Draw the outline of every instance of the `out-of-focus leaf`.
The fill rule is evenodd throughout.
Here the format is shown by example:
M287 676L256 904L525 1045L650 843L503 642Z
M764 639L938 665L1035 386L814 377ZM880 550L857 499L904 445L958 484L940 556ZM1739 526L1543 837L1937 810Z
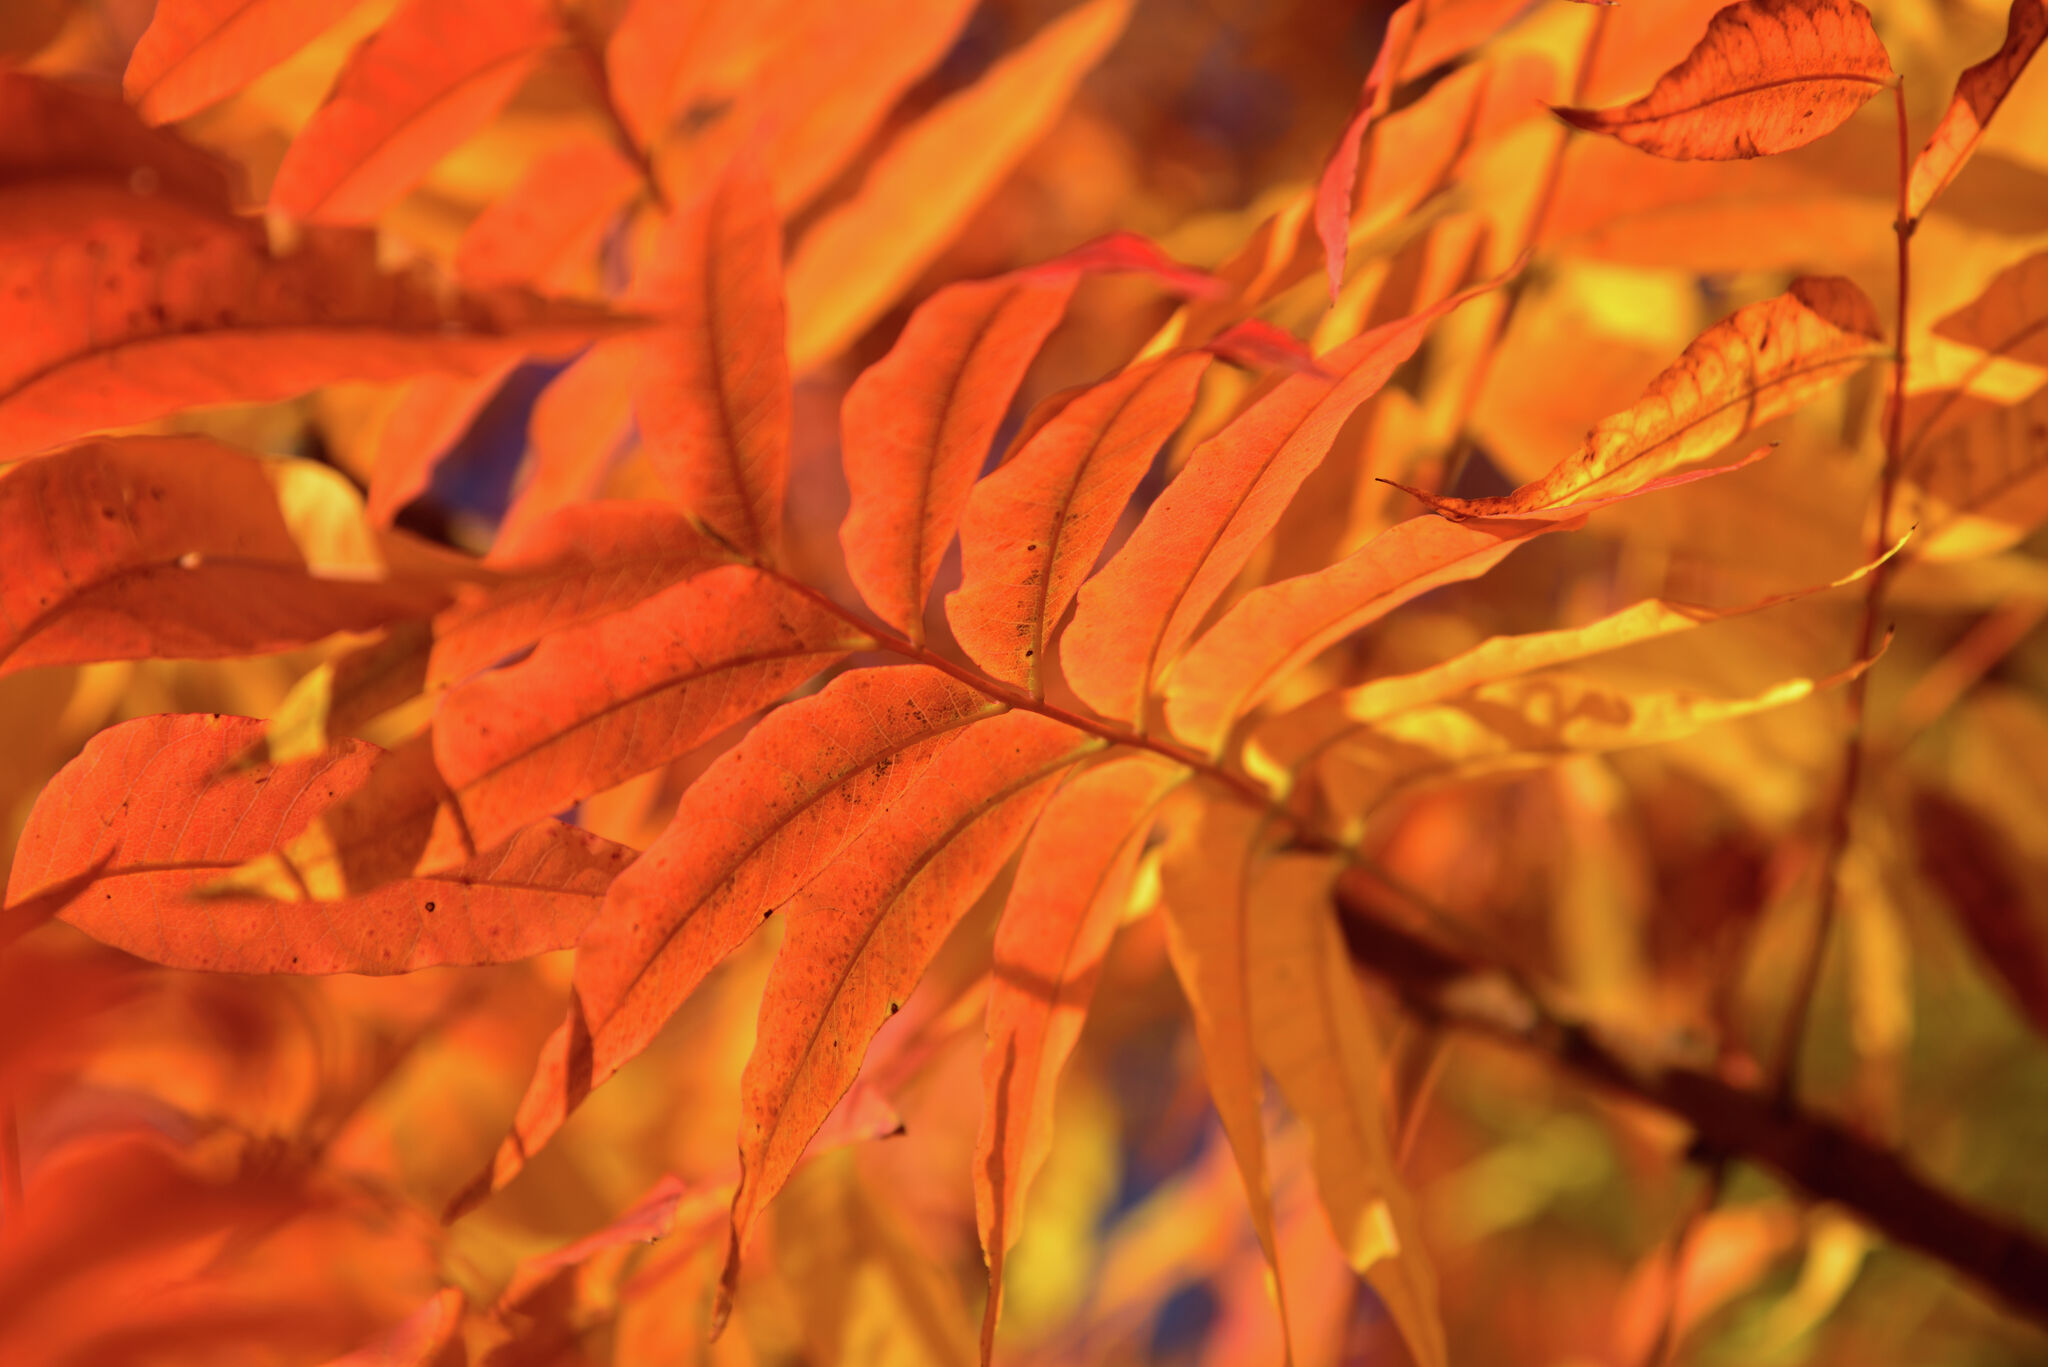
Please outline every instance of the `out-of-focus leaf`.
M1325 259L1330 303L1336 304L1342 288L1361 144L1371 122L1385 113L1392 100L1395 80L1391 65L1406 56L1422 7L1404 3L1390 16L1381 37L1379 51L1363 85L1356 110L1326 161L1316 187L1314 221Z
M299 836L309 823L369 782L382 753L364 742L346 742L322 758L225 770L263 734L260 720L212 715L166 715L136 719L101 733L44 791L29 819L10 877L10 903L101 865L103 872L72 896L61 917L94 937L146 959L178 967L253 973L401 973L440 964L501 962L571 945L633 852L557 822L544 822L456 868L338 902L291 902L195 896L202 884Z
M1629 105L1607 110L1559 109L1558 114L1575 127L1612 136L1655 155L1677 160L1728 160L1770 155L1800 147L1830 133L1894 78L1890 61L1865 8L1854 0L1743 0L1716 13L1701 41L1685 61L1665 74L1645 97Z
M455 1343L460 1330L466 1301L460 1289L445 1287L412 1313L361 1348L330 1361L326 1367L435 1367L443 1360L441 1355Z
M292 217L338 223L371 222L410 189L436 161L482 127L517 88L541 52L561 36L554 9L542 0L409 0L349 59L328 99L288 149L271 191L271 207Z
M1968 803L1932 788L1920 788L1913 794L1912 819L1921 872L1942 894L1983 965L2001 983L2022 1014L2038 1030L2048 1035L2048 919L2039 899L2027 890L2039 886L2039 871L2014 850L2003 834Z
M1078 83L1121 34L1133 0L1085 0L997 64L977 84L939 104L881 154L855 197L825 215L806 235L791 261L788 286L791 360L799 370L831 356L860 334L907 286L1030 146L1045 132Z
M2041 0L2012 0L2006 39L1996 53L1966 70L1959 79L1951 104L1912 166L1906 193L1906 214L1917 219L1960 171L1975 151L1986 126L2048 35L2048 6Z
M404 508L429 490L436 465L465 434L509 378L519 361L513 357L475 376L431 375L414 381L387 419L380 435L367 503L368 515L380 526L392 526Z
M598 343L579 357L549 384L534 405L527 433L529 468L500 528L501 542L529 531L533 524L562 508L597 499L614 458L627 441L632 421L632 398L640 367L641 339L627 336Z
M235 207L236 178L226 163L167 130L149 128L124 102L20 70L0 71L0 186L11 187L46 179L80 177L100 180L136 194L163 195L200 209L227 212Z
M358 4L361 0L163 0L155 6L149 26L137 41L122 79L125 97L153 124L179 120L227 97L304 46Z
M946 598L946 615L963 650L996 678L1042 692L1041 665L1048 639L1104 547L1123 510L1158 451L1189 413L1210 358L1198 351L1140 364L1070 399L970 492L961 523L963 584Z
M457 278L474 287L523 285L555 290L574 283L574 269L592 254L606 228L640 185L640 172L609 141L590 135L572 139L538 159L512 191L488 204L464 233L454 258Z
M2005 407L1969 404L1978 415L1942 432L1913 452L1903 473L1925 498L1920 517L1934 523L1923 553L1938 557L1980 554L2011 545L2048 520L2048 387L2022 403Z
M1051 1149L1053 1102L1058 1080L1079 1036L1110 939L1123 915L1129 885L1154 809L1186 772L1154 756L1138 755L1108 762L1076 778L1055 796L1029 838L998 930L982 1073L984 1103L973 1168L978 1226L989 1275L989 1296L982 1329L982 1361L990 1362L1001 1303L1004 1257L1017 1238L1027 1192Z

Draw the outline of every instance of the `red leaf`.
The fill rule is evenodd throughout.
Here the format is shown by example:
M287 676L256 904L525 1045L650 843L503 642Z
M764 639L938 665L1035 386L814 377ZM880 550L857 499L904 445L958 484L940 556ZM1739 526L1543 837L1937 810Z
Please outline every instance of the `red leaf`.
M213 715L163 715L137 719L103 731L45 788L27 823L9 881L9 902L103 865L102 874L72 897L61 918L107 944L169 966L250 973L402 973L441 964L502 962L573 944L610 883L633 852L560 823L546 822L455 869L435 876L394 883L364 896L322 903L194 896L200 886L299 837L309 824L369 783L382 752L365 742L347 741L321 758L223 771L263 734L261 720Z
M0 69L0 187L53 178L91 177L141 196L163 195L200 209L226 213L235 209L236 176L224 162L168 131L149 128L123 102L23 72Z
M576 285L580 268L594 253L604 232L640 185L640 172L605 139L588 135L568 141L536 160L519 183L503 196L490 202L465 231L456 249L455 268L458 278L473 286L530 285L555 292Z
M363 223L373 220L408 191L441 157L480 129L519 86L541 51L560 37L553 8L542 0L409 0L349 59L328 99L287 150L272 188L271 207L293 217L338 223Z
M1960 171L1977 148L1986 126L2048 35L2048 6L2041 0L2012 0L2005 41L1996 53L1966 70L1959 79L1950 105L1911 169L1906 196L1906 215L1916 220Z
M126 97L152 124L180 120L236 92L301 48L356 7L360 0L158 0L148 28L136 42L122 81Z

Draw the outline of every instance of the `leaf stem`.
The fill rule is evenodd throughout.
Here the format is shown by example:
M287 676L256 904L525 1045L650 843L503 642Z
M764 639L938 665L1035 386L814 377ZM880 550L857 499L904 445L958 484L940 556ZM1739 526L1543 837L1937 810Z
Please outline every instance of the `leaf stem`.
M1790 1108L1796 1100L1800 1059L1807 1024L1840 906L1841 868L1851 837L1853 812L1867 760L1866 711L1870 670L1865 670L1849 682L1845 705L1847 729L1840 779L1829 812L1813 933L1782 1023L1775 1060L1775 1098L1781 1107ZM1892 382L1885 420L1885 457L1878 487L1876 527L1872 539L1878 556L1891 544L1888 535L1902 466L1902 432L1908 352L1911 240L1918 221L1909 215L1907 195L1912 164L1903 75L1893 85L1898 158L1898 197L1896 221L1896 304ZM1857 636L1855 659L1869 659L1877 639L1892 562L1885 559L1869 575Z

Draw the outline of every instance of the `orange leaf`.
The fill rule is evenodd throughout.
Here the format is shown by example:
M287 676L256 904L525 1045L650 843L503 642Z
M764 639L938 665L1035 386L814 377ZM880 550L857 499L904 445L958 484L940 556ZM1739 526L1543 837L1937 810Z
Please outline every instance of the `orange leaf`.
M1917 220L1973 155L1986 126L2048 35L2048 6L2041 0L2012 0L2005 41L1996 53L1966 70L1959 79L1950 106L1912 166L1906 193L1906 214Z
M756 1213L782 1187L807 1145L856 1076L872 1035L899 1009L946 936L1017 847L1068 766L1104 743L1037 714L1014 712L964 727L941 742L926 771L793 898L791 923L763 994L758 1037L742 1078L741 1180L733 1203L733 1231L721 1287L725 1305L736 1283L739 1255Z
M963 585L946 597L946 615L963 650L993 676L1041 692L1040 660L1050 635L1116 526L1117 519L1158 451L1189 413L1209 356L1187 353L1138 365L1073 397L1007 457L1002 466L973 487L961 522Z
M34 454L84 433L145 421L194 406L279 400L340 379L393 380L435 370L473 373L520 354L558 354L619 330L623 324L595 306L548 302L514 293L447 297L425 278L380 273L372 236L355 232L315 231L289 257L271 258L259 226L163 197L137 196L124 185L54 178L0 190L0 203L19 206L0 215L0 290L9 300L12 325L0 340L0 460Z
M296 218L342 223L370 222L405 194L441 157L482 128L518 87L541 52L560 36L553 8L542 0L409 0L349 59L328 99L287 150L272 188L271 207Z
M577 270L595 251L604 232L640 186L640 172L610 142L593 134L574 138L537 159L513 190L490 202L465 231L456 249L455 270L459 279L473 286L531 285L552 291L566 289L577 283Z
M2048 917L2027 888L2039 886L2039 870L2015 851L2005 834L1973 807L1940 791L1922 788L1913 794L1912 823L1922 873L1943 895L1983 966L2000 982L2025 1019L2043 1034L2048 1034Z
M547 386L534 405L528 427L529 467L500 528L501 539L519 535L540 519L558 509L597 498L615 457L628 441L632 416L632 397L640 365L640 338L630 337L602 341L579 357Z
M1326 161L1315 191L1315 227L1324 253L1330 303L1337 303L1343 282L1353 200L1357 185L1360 148L1369 124L1388 110L1393 94L1394 80L1390 66L1408 50L1421 6L1404 3L1389 17L1381 38L1379 51L1363 85L1356 110Z
M158 0L147 29L137 41L123 77L124 95L150 123L164 123L184 118L232 94L284 60L347 14L361 0Z
M943 747L948 733L1001 707L934 669L905 666L860 670L841 676L819 694L790 703L767 717L688 788L669 827L607 898L606 907L579 943L571 1015L548 1041L512 1128L487 1171L455 1203L462 1209L509 1181L591 1091L641 1051L700 982L847 845L879 811L895 805Z
M938 104L877 157L855 196L828 212L805 236L789 270L790 354L799 370L829 357L853 340L907 288L1029 147L1046 132L1082 77L1101 59L1123 30L1134 0L1089 0L1061 15L989 70L976 84Z
M1888 355L1871 301L1851 282L1835 276L1797 279L1787 293L1742 309L1695 338L1679 359L1651 382L1634 406L1595 425L1581 448L1540 478L1501 498L1452 499L1409 490L1436 511L1449 516L1509 516L1632 492L1681 465L1703 458L1769 421L1796 409L1872 360Z
M1025 372L1063 313L1083 270L1145 270L1189 291L1210 285L1208 277L1177 267L1142 238L1121 233L1042 265L987 280L951 284L918 307L888 355L862 373L847 393L842 410L842 446L852 505L840 532L850 576L876 614L921 645L924 603L973 484Z
M1664 74L1646 97L1626 106L1602 110L1559 108L1558 115L1577 128L1609 135L1658 156L1676 160L1728 160L1770 155L1800 147L1832 132L1894 78L1889 59L1864 6L1854 0L1743 0L1716 13L1697 47L1677 66Z
M989 1295L982 1334L982 1360L989 1363L1000 1309L1005 1255L1016 1240L1027 1193L1051 1148L1053 1105L1058 1079L1078 1039L1111 938L1120 920L1136 861L1157 805L1186 775L1184 768L1142 753L1114 760L1078 776L1053 797L1026 844L997 934L982 1072L984 1103L973 1168L978 1226L989 1273Z
M612 97L624 123L640 146L652 146L668 132L671 121L698 97L731 96L734 79L748 75L772 40L807 11L809 0L764 0L749 4L733 4L725 0L630 0L607 44L605 57Z
M403 509L428 490L436 466L464 436L520 363L515 356L475 376L426 376L412 382L385 422L379 437L367 504L368 515L380 526L392 526Z
M1101 714L1137 723L1142 717L1146 692L1179 652L1276 523L1308 474L1320 463L1343 424L1416 351L1431 324L1472 295L1468 291L1413 317L1372 330L1318 359L1316 371L1290 377L1217 434L1200 444L1111 561L1080 588L1074 620L1062 638L1062 670L1078 694Z
M1167 717L1173 732L1189 742L1219 752L1233 723L1265 697L1292 670L1351 633L1429 589L1481 576L1529 538L1582 525L1585 513L1632 495L1623 494L1578 505L1466 520L1414 518L1395 525L1346 558L1322 570L1256 589L1244 596L1194 646L1173 670L1167 689ZM1665 477L1634 492L1652 492L1740 467L1735 465Z
M118 99L19 71L0 69L0 185L8 186L53 178L92 178L140 194L162 195L200 209L224 213L233 211L238 180L227 164L169 131L147 127L132 109Z
M358 1350L331 1360L325 1367L433 1367L460 1332L465 1301L462 1291L450 1286L438 1292L415 1311Z
M765 173L744 151L698 202L670 218L656 251L654 273L645 291L666 316L666 326L649 338L635 402L649 458L681 502L704 526L741 552L773 560L779 552L792 416L782 294L781 228Z
M10 878L10 902L104 862L104 872L73 898L61 918L114 947L174 967L253 973L395 973L443 964L504 962L573 944L615 875L633 858L631 851L557 822L542 823L455 869L341 901L288 903L194 896L199 886L298 837L310 823L369 784L383 752L353 740L316 759L222 771L262 736L261 720L214 715L161 715L137 719L103 731L45 789L29 818Z
M153 657L219 658L292 649L344 630L368 630L388 622L432 613L448 600L439 584L322 577L309 568L282 510L274 478L286 465L244 454L200 436L104 439L15 467L0 477L0 542L8 547L8 571L0 583L0 674L36 666Z

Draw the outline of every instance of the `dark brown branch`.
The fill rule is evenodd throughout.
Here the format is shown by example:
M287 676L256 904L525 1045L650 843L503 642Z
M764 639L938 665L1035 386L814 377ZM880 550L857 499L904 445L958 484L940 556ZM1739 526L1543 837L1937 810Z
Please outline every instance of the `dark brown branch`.
M1593 1084L1681 1119L1694 1130L1696 1154L1710 1161L1740 1160L1761 1167L1818 1199L1837 1203L1896 1244L1915 1249L1966 1277L2019 1314L2048 1329L2048 1242L2039 1234L1967 1203L1933 1185L1899 1156L1834 1123L1695 1069L1637 1064L1606 1044L1589 1027L1561 1020L1501 977L1395 922L1369 873L1353 870L1338 884L1337 905L1352 957L1363 969L1384 981L1410 1010L1435 1023L1476 1033L1545 1059Z

